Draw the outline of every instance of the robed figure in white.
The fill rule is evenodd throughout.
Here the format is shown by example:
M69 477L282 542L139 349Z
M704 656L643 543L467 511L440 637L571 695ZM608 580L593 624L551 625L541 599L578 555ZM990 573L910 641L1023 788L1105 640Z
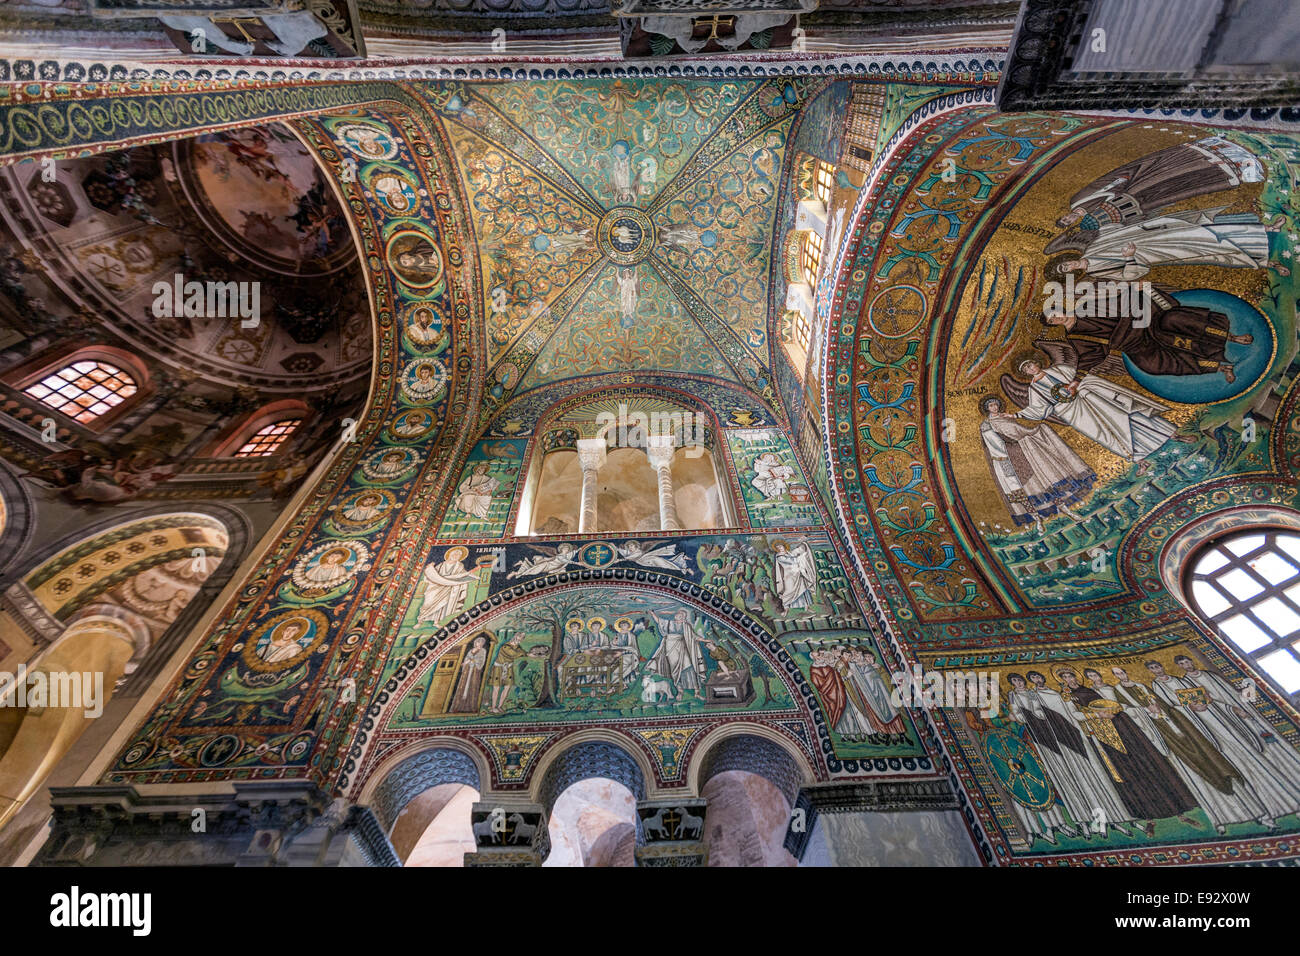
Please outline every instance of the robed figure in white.
M1246 776L1249 783L1264 804L1270 815L1276 818L1300 811L1300 754L1285 741L1223 677L1200 669L1187 657L1177 661L1185 672L1176 680L1193 683L1204 689L1209 700L1208 709L1198 715L1222 742L1221 749Z
M457 489L457 496L455 500L455 507L462 512L480 519L488 519L493 495L499 486L500 481L488 473L490 465L483 463L475 466L472 473L463 480Z
M1241 766L1252 762L1248 759L1243 761L1241 748L1224 739L1221 727L1219 737L1214 732L1218 725L1206 704L1179 692L1203 690L1196 682L1187 677L1168 674L1158 662L1152 661L1146 665L1152 673L1151 692L1163 706L1153 706L1151 710L1156 721L1162 721L1178 731L1181 737L1188 737L1212 749L1219 757L1216 768L1190 766L1192 772L1185 775L1188 785L1198 799L1198 805L1221 834L1228 825L1254 820L1273 829L1273 817L1247 777L1250 772ZM1175 715L1182 716L1182 721L1176 721ZM1189 761L1180 754L1185 764Z
M1066 425L1127 461L1140 462L1164 445L1176 433L1176 427L1161 416L1166 407L1138 393L1092 374L1079 378L1077 372L1077 354L1073 347L1059 341L1037 340L1034 345L1048 355L1051 363L1045 369L1032 359L1022 362L1018 370L1031 376L1027 384L1009 375L1002 375L1001 385L1005 393L1022 408L1015 417L1030 421L1052 420Z
M980 403L986 417L980 424L980 435L991 473L1015 525L1034 523L1042 532L1044 519L1060 512L1075 520L1079 520L1069 506L1069 502L1078 502L1095 481L1095 474L1045 422L1026 426L1006 412L1002 400L996 396L988 396Z
M785 494L796 475L794 468L782 462L778 455L773 452L759 454L753 465L755 474L750 483L768 500L776 499Z
M777 544L774 562L774 574L777 593L784 613L807 608L814 599L817 588L817 575L812 548L804 541L790 548L783 544Z
M1101 225L1095 237L1081 250L1079 259L1066 262L1064 268L1078 268L1097 278L1126 281L1138 280L1147 275L1152 266L1200 264L1252 269L1260 268L1268 263L1268 234L1255 214L1223 214L1224 207L1159 215L1136 223Z
M650 660L650 668L659 675L671 679L677 691L678 699L688 690L699 695L707 668L700 646L701 635L688 611L678 611L671 619L654 615L662 640Z
M1287 741L1278 730L1263 717L1248 699L1220 674L1196 668L1193 662L1184 663L1178 658L1185 671L1184 677L1192 680L1204 687L1214 703L1214 708L1222 715L1225 725L1236 734L1245 746L1258 753L1273 769L1270 785L1285 793L1285 798L1295 810L1300 810L1300 752Z
M1111 778L1093 748L1088 746L1083 731L1072 710L1059 692L1047 686L1042 675L1029 671L1029 683L1019 674L1009 675L1012 689L1007 698L1011 719L1025 725L1049 779L1065 807L1078 832L1087 832L1097 826L1122 828L1127 816Z
M439 623L460 610L466 597L469 583L476 579L478 571L464 567L463 560L467 555L465 548L453 547L446 552L442 562L429 564L422 574L427 587L417 617L417 624L429 622Z

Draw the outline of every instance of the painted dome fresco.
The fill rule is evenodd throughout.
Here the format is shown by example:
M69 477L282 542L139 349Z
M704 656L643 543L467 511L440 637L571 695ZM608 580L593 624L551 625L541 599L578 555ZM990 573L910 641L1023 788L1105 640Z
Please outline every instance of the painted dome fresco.
M39 171L10 180L8 203L31 257L47 262L88 314L99 315L146 352L162 356L216 382L234 381L250 387L312 390L361 378L368 370L371 331L367 300L352 236L333 189L306 150L285 126L272 125L225 133L213 133L180 143L140 147L106 156L66 161L49 183ZM181 276L204 283L238 282L257 290L258 318L156 314L157 285Z

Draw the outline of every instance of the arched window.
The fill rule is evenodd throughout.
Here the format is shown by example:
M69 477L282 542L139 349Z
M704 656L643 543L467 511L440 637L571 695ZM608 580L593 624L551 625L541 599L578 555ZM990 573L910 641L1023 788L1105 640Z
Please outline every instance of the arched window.
M1185 589L1195 611L1289 695L1300 693L1300 535L1293 532L1263 528L1243 531L1214 540L1193 556Z
M800 310L787 310L786 317L789 323L787 342L798 350L797 354L805 357L810 344L811 332L811 326L808 316ZM802 364L797 369L802 372Z
M233 457L260 457L274 455L300 425L302 420L298 418L289 418L265 425L248 438L235 453Z
M36 400L84 425L90 424L137 393L139 385L132 376L118 367L100 359L88 358L72 362L50 372L24 388L23 392Z
M616 415L600 399L589 405L569 408L538 430L544 436L534 455L519 507L516 529L517 535L609 533L642 533L664 530L706 530L736 526L737 520L721 462L713 447L716 424L706 426L704 415L655 398L646 398L631 406L620 404Z
M304 424L312 420L312 411L306 403L296 399L283 399L263 406L230 424L208 445L200 453L205 458L246 458L265 457L284 454L299 434Z
M822 235L815 231L810 230L805 233L803 248L802 259L805 275L805 280L811 285L815 285L823 253L824 241Z
M830 164L822 160L817 160L814 169L814 190L817 198L825 205L829 207L834 190L835 178L835 168Z

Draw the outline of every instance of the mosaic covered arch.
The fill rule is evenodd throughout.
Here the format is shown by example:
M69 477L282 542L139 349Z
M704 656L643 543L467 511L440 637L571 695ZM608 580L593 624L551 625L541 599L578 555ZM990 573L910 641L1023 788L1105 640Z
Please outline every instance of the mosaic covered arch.
M788 175L785 140L829 80L719 78L622 81L611 77L551 84L357 83L336 94L330 84L140 83L97 111L94 88L60 91L67 115L97 117L98 148L185 134L195 121L253 123L279 109L334 179L365 263L375 321L375 373L369 406L313 490L102 778L107 783L305 778L333 792L358 784L402 741L430 733L470 738L495 761L517 759L487 743L496 738L557 737L594 720L640 728L663 787L686 787L690 740L730 721L751 724L786 739L819 778L935 773L922 732L888 698L893 652L874 639L841 543L791 441L768 369L767 284L775 266L767 240ZM443 531L462 474L478 455L522 448L544 410L604 389L680 390L709 410L743 516L726 532L572 540L547 555L496 526ZM462 666L475 640L446 637L476 615L520 615L542 584L574 587L582 603L601 597L657 602L621 629L622 615L585 614L586 632L635 633L609 695L566 707L560 690L589 653L552 641L544 668L529 663L542 635L532 632L509 681L458 703L398 689L426 659ZM565 260L585 256L588 279L636 276L636 293L612 286L584 313L578 282L536 299L534 284ZM591 366L563 368L546 360L548 343L589 335L592 318L633 305L631 323L590 336L618 353L594 352ZM685 368L652 341L634 343L675 302L682 328L699 331L691 356L719 355L715 369ZM33 150L79 143L17 97L10 128ZM591 124L592 139L574 153L570 133L539 127L536 98L560 97ZM689 606L691 668L673 669L675 602ZM493 197L509 188L526 216L504 220ZM483 666L485 683L509 640L492 637ZM531 273L501 276L502 262L526 259ZM781 481L757 484L758 465L780 469ZM617 135L621 125L654 132L634 143ZM643 223L627 203L651 209ZM500 768L494 786L515 784ZM629 155L638 176L625 184Z
M457 438L440 427L450 417L464 414L470 396L470 304L474 291L463 271L460 196L446 180L447 143L403 102L388 103L297 122L296 130L329 170L344 197L366 262L376 326L375 373L368 413L361 422L340 426L344 440L334 461L271 553L205 638L158 708L120 755L108 778L163 781L307 776L324 783L342 758L331 756L358 717L355 707L334 706L344 685L364 700L378 672L366 666L379 650L366 636L393 612L391 583L417 570L405 561L418 552L410 537L433 533L430 528L398 520L405 507L420 507L441 491ZM434 315L432 337L407 334L402 323L416 307ZM374 182L387 176L405 184L408 203L402 206Z
M826 408L835 502L855 541L854 559L878 599L881 622L906 655L929 669L996 671L1005 707L993 716L972 710L936 710L931 714L971 802L977 838L988 861L1138 862L1215 861L1293 856L1300 822L1300 760L1295 710L1271 688L1240 696L1254 681L1228 643L1210 637L1163 582L1163 543L1195 516L1266 502L1287 506L1295 500L1295 290L1290 261L1297 213L1293 198L1300 154L1291 135L1180 123L1049 114L998 115L968 107L920 121L877 170L875 193L859 208L829 310ZM1066 319L1044 313L1053 281L1082 292L1085 281L1140 292L1121 322L1077 306Z

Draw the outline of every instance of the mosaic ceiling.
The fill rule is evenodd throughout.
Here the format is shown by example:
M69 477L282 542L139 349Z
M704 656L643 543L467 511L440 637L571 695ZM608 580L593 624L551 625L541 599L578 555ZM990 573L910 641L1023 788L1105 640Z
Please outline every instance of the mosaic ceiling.
M442 84L421 90L448 130L471 209L481 269L490 397L496 405L514 392L595 373L665 371L713 377L739 384L772 401L767 318L774 227L788 137L796 116L821 86L809 81L666 82L622 79L611 82L560 82L469 86ZM403 187L394 181L389 188L396 197Z

